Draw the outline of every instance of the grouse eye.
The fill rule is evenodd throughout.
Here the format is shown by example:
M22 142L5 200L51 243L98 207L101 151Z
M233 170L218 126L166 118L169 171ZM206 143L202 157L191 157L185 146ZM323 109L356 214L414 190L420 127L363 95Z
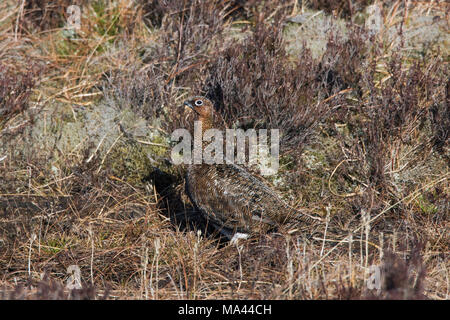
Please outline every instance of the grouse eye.
M201 100L196 100L195 103L196 106L202 106L203 105L203 101Z

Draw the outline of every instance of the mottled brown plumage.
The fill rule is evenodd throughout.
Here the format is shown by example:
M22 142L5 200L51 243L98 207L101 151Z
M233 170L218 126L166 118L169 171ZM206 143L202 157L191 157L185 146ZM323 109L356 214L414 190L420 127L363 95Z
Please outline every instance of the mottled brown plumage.
M266 232L292 222L297 226L304 228L317 221L315 218L303 214L287 205L273 190L262 181L242 167L234 164L191 164L188 168L186 180L186 192L193 203L217 229L234 241L238 238ZM202 132L213 127L214 109L211 101L203 97L195 97L185 102L186 106L190 107L196 114L196 120L202 121Z

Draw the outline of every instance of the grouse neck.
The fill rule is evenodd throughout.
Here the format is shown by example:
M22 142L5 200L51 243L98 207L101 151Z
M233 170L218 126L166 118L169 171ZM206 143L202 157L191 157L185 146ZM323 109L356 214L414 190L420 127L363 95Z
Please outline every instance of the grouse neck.
M194 123L193 142L193 164L198 165L202 164L202 165L206 166L223 163L223 151L225 147L224 145L222 150L216 150L216 139L222 139L223 136L217 137L218 132L215 132L213 137L214 141L208 143L209 139L211 138L211 134L206 135L206 130L218 128L214 124L213 117L199 116ZM214 150L208 150L208 148L211 149L211 144L214 144ZM208 136L207 140L204 139Z
M197 130L194 126L194 141L203 141L203 138L206 131L210 129L213 129L213 123L211 118L204 117L200 117L195 121L197 121L197 125L200 125L201 130L198 128Z
M200 116L198 119L198 121L201 121L202 125L202 133L206 132L205 131L213 128L213 125L212 116L206 117L208 116Z

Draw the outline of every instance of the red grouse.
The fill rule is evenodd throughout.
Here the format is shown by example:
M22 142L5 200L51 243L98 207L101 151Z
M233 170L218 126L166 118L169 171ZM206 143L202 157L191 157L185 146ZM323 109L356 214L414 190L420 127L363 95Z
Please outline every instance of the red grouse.
M263 233L275 229L287 223L294 222L297 227L309 227L320 219L303 214L287 205L274 191L259 179L242 167L234 164L189 164L186 180L186 191L192 203L206 218L210 223L233 242L240 238L247 238L252 235ZM202 121L202 135L207 130L214 127L215 112L212 102L204 97L195 97L183 103L195 112L196 120ZM202 137L193 137L201 141Z

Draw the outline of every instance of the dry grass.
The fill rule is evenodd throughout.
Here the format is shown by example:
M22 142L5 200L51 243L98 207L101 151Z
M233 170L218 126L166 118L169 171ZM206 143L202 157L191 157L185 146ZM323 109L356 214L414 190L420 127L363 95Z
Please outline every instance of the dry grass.
M448 49L431 43L421 51L405 46L405 31L414 15L434 16L448 21L448 4L411 1L408 8L403 1L385 2L382 10L384 29L372 35L357 22L368 1L314 1L301 7L294 1L180 1L77 1L82 9L80 30L65 30L68 1L61 0L50 6L48 1L5 1L0 4L0 292L0 298L10 299L448 299L450 287L449 260L449 91ZM227 126L280 128L284 130L280 173L271 180L292 206L300 206L326 218L327 222L315 235L268 234L233 246L219 238L192 208L183 191L183 167L173 167L168 160L169 134L173 129L189 125L181 106L183 99L194 94L205 94L213 99ZM347 34L329 33L326 49L320 59L314 59L305 45L297 57L286 52L286 19L311 8L319 9L347 19ZM86 138L67 150L58 143L66 134L61 127L81 121L84 110L97 110L102 104L121 113L115 130L119 132L109 143L106 134L93 144ZM143 152L140 135L124 124L124 114L142 121L155 137ZM83 288L71 290L66 287L69 266L79 266ZM378 266L382 276L379 290L367 286L374 272L371 266Z

